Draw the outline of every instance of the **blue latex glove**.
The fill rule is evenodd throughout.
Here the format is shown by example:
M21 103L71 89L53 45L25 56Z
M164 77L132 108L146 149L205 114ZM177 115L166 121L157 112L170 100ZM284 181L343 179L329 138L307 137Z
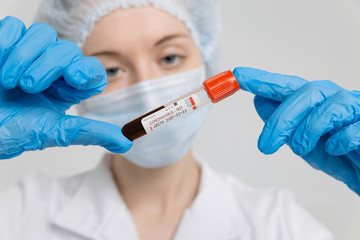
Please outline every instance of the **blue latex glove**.
M65 115L65 111L75 104L94 95L101 93L107 84L106 72L101 63L95 57L84 57L80 49L73 43L66 41L58 41L56 31L48 25L36 23L27 30L21 21L12 17L8 17L0 21L0 159L12 158L19 155L25 151L43 149L48 147L76 145L99 145L115 153L122 153L129 149L132 143L123 136L120 127L110 124L74 116Z
M257 112L264 121L265 125L258 141L258 148L265 154L275 153L282 145L288 144L295 154L299 155L313 167L324 172L348 185L348 187L360 195L360 153L359 149L360 141L360 92L346 90L330 81L308 81L302 78L270 73L265 71L249 68L236 68L233 72L238 81L241 88L256 95L254 101Z

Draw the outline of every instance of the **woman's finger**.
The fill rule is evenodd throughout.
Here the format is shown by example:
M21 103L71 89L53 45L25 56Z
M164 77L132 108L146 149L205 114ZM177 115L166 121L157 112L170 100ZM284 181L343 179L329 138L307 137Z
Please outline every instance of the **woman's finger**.
M335 130L335 131L356 122L360 120L360 100L352 95L348 91L344 90L339 92L314 109L307 117L307 118L300 123L293 135L290 145L295 154L304 155L308 153L314 149L321 136L331 131ZM349 150L355 146L350 147L348 141L355 143L353 140L351 135L347 136L342 136L342 141L337 142L342 146L341 153L345 149ZM348 147L343 146L345 140ZM359 142L360 138L356 141Z
M64 78L65 80L70 86L79 90L85 91L92 95L95 95L101 93L107 85L107 78L106 71L101 62L95 57L84 57L76 61L71 64L65 69Z
M91 145L97 145L103 147L108 150L115 153L123 153L129 150L132 146L132 142L130 141L122 134L121 127L111 124L103 122L80 117L64 115L59 121L56 128L50 128L42 134L46 134L48 139L53 140L49 142L55 146L84 145L84 146Z
M3 65L0 77L2 84L5 88L11 89L17 87L19 80L24 72L28 69L31 65L48 47L57 41L57 34L54 29L50 26L46 24L39 23L35 23L28 29L24 35L14 47L14 48L9 54L6 60ZM38 71L42 71L41 67Z
M258 146L261 151L266 154L271 154L275 152L284 144L289 140L298 126L310 113L315 107L322 103L327 99L343 89L336 84L329 81L316 81L312 82L309 82L297 91L288 97L274 112L266 122L259 139Z
M83 57L83 55L81 51L76 44L68 41L61 40L55 43L50 46L30 65L26 71L22 76L19 81L19 85L25 92L32 93L38 93L46 89L63 74L66 67Z
M277 101L281 102L307 83L308 81L300 77L284 75L275 73L270 73L266 71L261 70L252 68L235 68L233 73L237 80L239 84L241 89L245 90L257 95Z
M360 174L360 168L355 164L353 159L349 156L345 155L340 158L337 156L330 155L325 152L326 147L327 143L326 142L328 138L327 133L325 136L321 137L317 147L307 155L301 157L310 164L314 168L322 171L338 180L344 182L349 188L358 193L360 190L360 184L359 180Z
M269 118L279 106L281 103L277 101L272 100L268 98L263 97L256 95L254 98L254 105L257 112L261 119L265 122L269 119Z
M342 129L329 138L325 145L325 148L328 153L335 156L343 155L348 153L351 151L356 150L359 148L360 144L360 122L356 122L356 123L350 125L343 129Z
M26 30L24 23L20 20L14 17L9 17L4 18L0 22L0 72L1 70L1 66L9 52L12 47L13 46L21 39Z

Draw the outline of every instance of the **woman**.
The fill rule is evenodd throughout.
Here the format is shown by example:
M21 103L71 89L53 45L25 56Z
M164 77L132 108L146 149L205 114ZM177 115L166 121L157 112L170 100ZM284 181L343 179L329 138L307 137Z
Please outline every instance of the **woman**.
M11 117L4 119L6 129L12 130L6 143L2 140L3 158L9 158L20 154L26 150L33 150L53 146L66 146L72 144L101 145L114 153L108 155L95 170L63 180L53 180L38 176L30 176L21 183L4 193L0 201L0 239L233 239L333 239L330 233L299 206L288 193L275 189L259 190L248 187L232 177L219 175L190 150L191 143L207 112L207 108L200 110L132 143L123 136L119 127L136 117L200 85L205 78L216 73L216 59L219 43L219 7L217 1L133 1L47 0L41 5L37 19L54 27L60 38L74 41L81 49L85 56L95 56L101 63L92 57L83 57L80 50L70 42L57 40L55 32L48 25L36 24L27 31L19 20L8 18L3 21L1 30L9 34L1 52L4 60L1 77L3 104ZM81 100L85 100L78 106L83 118L65 115L64 111ZM107 87L105 74L101 64L105 67L108 81Z

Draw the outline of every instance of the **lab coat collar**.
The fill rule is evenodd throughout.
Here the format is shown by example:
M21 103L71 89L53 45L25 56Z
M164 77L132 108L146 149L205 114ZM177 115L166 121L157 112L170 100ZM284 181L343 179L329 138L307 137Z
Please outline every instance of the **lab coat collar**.
M100 239L113 240L117 239L128 240L135 240L139 239L131 215L119 193L114 180L110 171L110 156L107 156L95 170L85 174L82 184L75 193L73 197L53 216L52 222L57 226L90 239ZM201 166L202 172L199 192L192 205L185 212L174 239L176 240L187 239L205 239L209 240L214 239L233 240L244 239L248 239L250 235L250 226L240 206L237 202L234 192L230 185L225 183L223 178L216 174L205 162L201 161L198 155L194 153L194 156ZM126 233L125 236L121 233Z
M192 152L194 157L201 167L202 175L198 194L193 203L185 212L174 240L190 239L225 240L240 240L250 239L251 233L250 224L244 212L241 208L239 201L234 194L234 190L230 184L226 182L225 178L213 171L213 170L196 152Z
M126 232L127 236L121 236L121 239L128 240L138 239L135 227L131 220L131 216L117 189L116 185L110 170L111 156L107 154L95 170L85 173L81 186L77 190L72 198L53 216L52 221L55 225L69 231L87 238L88 239L107 239L105 240L119 239L121 233ZM114 235L116 231L117 235Z

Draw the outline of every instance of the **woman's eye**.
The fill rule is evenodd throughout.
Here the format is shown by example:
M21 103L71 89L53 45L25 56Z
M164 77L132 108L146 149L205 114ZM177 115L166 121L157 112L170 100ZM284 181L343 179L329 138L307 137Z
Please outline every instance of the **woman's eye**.
M175 55L171 55L167 56L161 60L161 64L168 65L174 65L178 63L181 59L181 56Z
M106 69L107 75L109 78L112 77L114 77L119 74L122 70L119 68L108 68L110 69Z

